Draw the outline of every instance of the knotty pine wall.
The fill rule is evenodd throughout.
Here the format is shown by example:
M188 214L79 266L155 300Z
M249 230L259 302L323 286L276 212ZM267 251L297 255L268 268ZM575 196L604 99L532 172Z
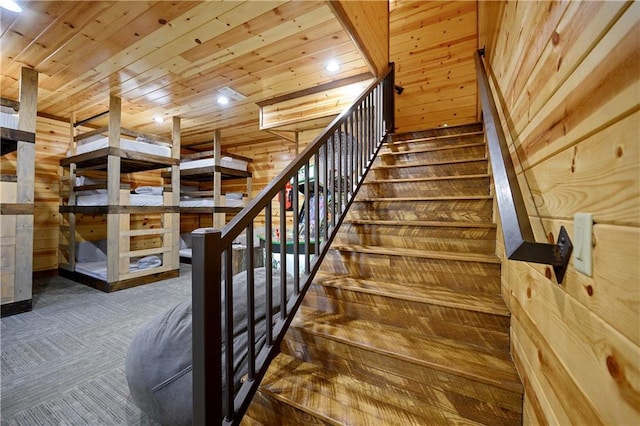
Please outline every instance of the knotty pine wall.
M396 97L396 132L406 132L438 127L445 124L456 125L477 122L477 88L473 55L477 48L477 1L429 1L390 0L390 57L396 68L396 83L404 88L404 92Z
M555 240L562 225L574 239L573 216L576 212L593 213L593 278L576 271L571 263L563 283L559 286L551 269L547 266L509 261L503 262L503 291L512 313L512 352L525 387L524 424L640 424L640 75L640 2L479 2L480 45L487 45L486 59L503 116L507 123L504 127L538 241Z

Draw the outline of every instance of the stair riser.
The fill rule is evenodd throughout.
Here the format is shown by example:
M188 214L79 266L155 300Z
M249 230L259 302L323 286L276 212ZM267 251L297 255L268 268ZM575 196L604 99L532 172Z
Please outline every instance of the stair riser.
M404 329L419 336L436 336L449 339L454 339L490 352L509 352L509 318L501 316L414 301L397 299L347 290L315 285L311 287L304 300L304 306L328 312L342 314L352 318L376 321L382 324Z
M312 426L326 426L332 424L305 412L287 403L271 397L268 395L259 391L255 395L244 417L249 417L254 421L259 422L266 426L274 425L285 426L297 426L301 425ZM251 424L247 423L243 420L240 425L251 426Z
M384 144L380 151L380 154L387 154L393 152L407 152L429 150L440 150L444 148L454 148L476 143L483 143L483 135L468 135L441 139L419 140L413 141L406 143Z
M461 291L484 292L495 294L500 294L500 265L475 262L408 257L349 252L339 252L331 248L323 261L321 270L325 272L348 275L365 279L370 279L391 282L401 282L411 284L419 284L438 285Z
M486 157L486 147L483 145L469 146L449 149L430 151L426 151L420 152L420 150L404 152L402 154L386 155L378 155L373 164L374 167L384 165L409 165L415 163L430 162L442 162L467 159L470 160Z
M450 228L398 226L343 224L334 240L334 244L347 245L362 245L383 246L393 248L404 248L428 250L437 250L467 253L483 253L488 254L495 253L495 229L481 228ZM475 234L477 239L472 238Z
M425 165L426 166L408 167L376 168L372 168L370 176L375 179L393 179L434 177L457 176L480 174L486 174L488 169L487 164L487 160L479 159L476 161L470 161L461 163Z
M417 220L430 221L493 222L493 203L491 199L471 200L455 200L411 201L354 201L347 215L348 219L363 220L390 220L413 221Z
M514 392L424 365L408 362L389 355L363 349L355 346L314 334L292 327L289 331L282 345L282 352L306 361L322 364L328 369L339 373L353 375L356 379L365 380L382 388L399 388L418 398L427 394L430 401L438 401L445 410L455 409L462 415L485 424L516 424L504 421L514 418L521 409L521 396ZM493 413L488 405L499 406Z
M445 194L449 196L476 196L489 195L489 177L484 178L474 178L428 181L404 182L376 183L366 184L361 187L358 196L361 197L382 197L386 198L395 197L435 197Z
M401 141L409 141L414 139L438 137L441 136L448 136L455 135L455 137L464 137L463 134L483 131L483 126L479 123L465 125L445 128L439 128L400 134L396 134L388 136L388 140L392 142Z

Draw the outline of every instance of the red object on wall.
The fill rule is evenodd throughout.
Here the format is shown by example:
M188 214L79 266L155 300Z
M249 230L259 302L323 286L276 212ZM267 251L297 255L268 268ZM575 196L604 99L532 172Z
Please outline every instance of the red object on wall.
M285 186L285 210L288 211L292 211L293 209L293 193L294 195L293 186L289 183L288 182ZM280 193L278 193L278 201L280 201Z

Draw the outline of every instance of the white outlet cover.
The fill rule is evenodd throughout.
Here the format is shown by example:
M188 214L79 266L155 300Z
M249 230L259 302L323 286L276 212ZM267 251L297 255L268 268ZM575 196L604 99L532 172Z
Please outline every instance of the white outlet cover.
M576 213L574 216L574 227L573 256L574 266L576 270L588 276L592 276L592 238L593 216L591 213Z

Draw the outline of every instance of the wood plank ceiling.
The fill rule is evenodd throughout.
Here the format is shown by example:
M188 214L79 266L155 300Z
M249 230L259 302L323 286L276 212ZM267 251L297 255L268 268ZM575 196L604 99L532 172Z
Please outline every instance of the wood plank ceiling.
M1 83L0 88L3 98L18 99L18 75L22 66L32 67L40 73L38 112L67 119L74 113L78 121L107 110L109 93L119 96L123 99L123 126L143 132L170 135L171 116L182 117L183 146L211 139L214 129L221 130L223 145L236 145L274 137L258 130L258 102L274 97L368 72L367 65L325 1L25 1L20 3L24 11L18 14L3 9L0 15ZM217 104L218 89L229 87L247 97L223 107ZM342 64L339 72L330 75L323 67L332 58ZM165 117L165 122L158 124L151 119L155 116Z

